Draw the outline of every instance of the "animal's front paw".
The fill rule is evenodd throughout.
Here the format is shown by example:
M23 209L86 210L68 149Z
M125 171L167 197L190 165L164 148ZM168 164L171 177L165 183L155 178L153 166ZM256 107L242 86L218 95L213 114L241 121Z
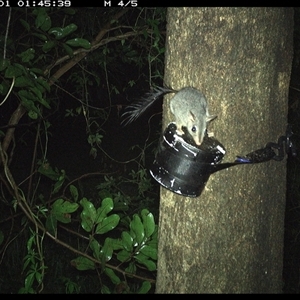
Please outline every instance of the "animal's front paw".
M212 132L207 132L208 137L214 137L214 133Z

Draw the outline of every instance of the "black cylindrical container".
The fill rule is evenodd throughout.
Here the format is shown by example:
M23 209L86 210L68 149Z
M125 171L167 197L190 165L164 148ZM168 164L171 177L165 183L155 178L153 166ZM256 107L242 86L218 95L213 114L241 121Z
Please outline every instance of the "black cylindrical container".
M154 179L161 184L161 185L175 193L190 197L198 197L201 193L205 185L209 178L210 174L214 172L214 166L221 161L225 153L224 147L216 140L206 136L200 148L197 147L187 142L184 136L177 135L176 130L176 125L172 123L166 128L159 145L158 152L151 168L150 172Z

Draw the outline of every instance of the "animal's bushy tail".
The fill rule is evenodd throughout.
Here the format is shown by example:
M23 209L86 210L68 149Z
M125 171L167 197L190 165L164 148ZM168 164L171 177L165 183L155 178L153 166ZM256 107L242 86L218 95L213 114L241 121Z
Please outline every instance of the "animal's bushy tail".
M122 115L123 120L122 120L121 124L126 125L134 121L142 114L157 100L163 96L169 93L175 93L178 91L171 89L173 88L165 87L159 87L155 88L151 91L147 93L138 101L128 106L126 110Z

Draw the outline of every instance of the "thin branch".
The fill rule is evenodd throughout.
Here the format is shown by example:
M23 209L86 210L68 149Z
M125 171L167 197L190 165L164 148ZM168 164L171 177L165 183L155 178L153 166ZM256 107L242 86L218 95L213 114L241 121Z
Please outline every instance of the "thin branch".
M6 57L6 47L8 35L9 28L11 16L11 8L9 8L9 13L7 22L6 31L4 42L3 60L3 64Z
M51 85L57 80L64 74L73 67L80 61L89 53L92 51L96 50L100 45L101 40L102 40L106 33L109 32L110 24L112 22L108 22L104 27L98 34L95 39L91 42L92 47L92 50L81 52L80 52L73 58L61 68L53 75L51 76L49 80L49 84ZM128 11L128 9L125 9L117 13L113 19L113 20L117 20L118 19Z
M15 77L13 77L12 83L8 92L4 99L0 104L0 106L3 105L9 96L13 88L15 81Z
M129 32L112 37L109 37L100 41L97 43L92 45L90 49L86 49L82 48L78 49L73 52L73 55L78 59L79 55L84 53L84 56L77 61L77 62L81 60L83 58L89 53L94 51L101 46L105 45L111 42L126 39L132 36L136 36L142 34L144 34L144 31L133 31ZM67 56L62 57L57 60L50 66L48 66L44 73L45 76L56 66L70 59L71 58L69 55L65 55ZM152 32L152 30L147 30L148 34ZM51 77L56 77L56 73Z

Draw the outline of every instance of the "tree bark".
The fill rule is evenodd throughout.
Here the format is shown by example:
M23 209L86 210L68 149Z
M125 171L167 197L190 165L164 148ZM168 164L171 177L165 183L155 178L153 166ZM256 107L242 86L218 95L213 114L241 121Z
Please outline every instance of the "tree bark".
M244 155L252 151L263 147L270 141L277 142L278 137L286 132L288 93L292 57L293 10L289 8L168 8L165 77L165 83L175 89L192 86L202 91L208 100L210 113L219 115L208 127L227 150L223 162L233 162L236 155ZM158 258L157 293L280 293L282 288L283 242L286 182L286 160L279 162L273 160L265 163L236 166L211 175L202 194L197 198L183 197L161 188ZM163 129L174 119L169 109L170 94L164 101L164 112Z

